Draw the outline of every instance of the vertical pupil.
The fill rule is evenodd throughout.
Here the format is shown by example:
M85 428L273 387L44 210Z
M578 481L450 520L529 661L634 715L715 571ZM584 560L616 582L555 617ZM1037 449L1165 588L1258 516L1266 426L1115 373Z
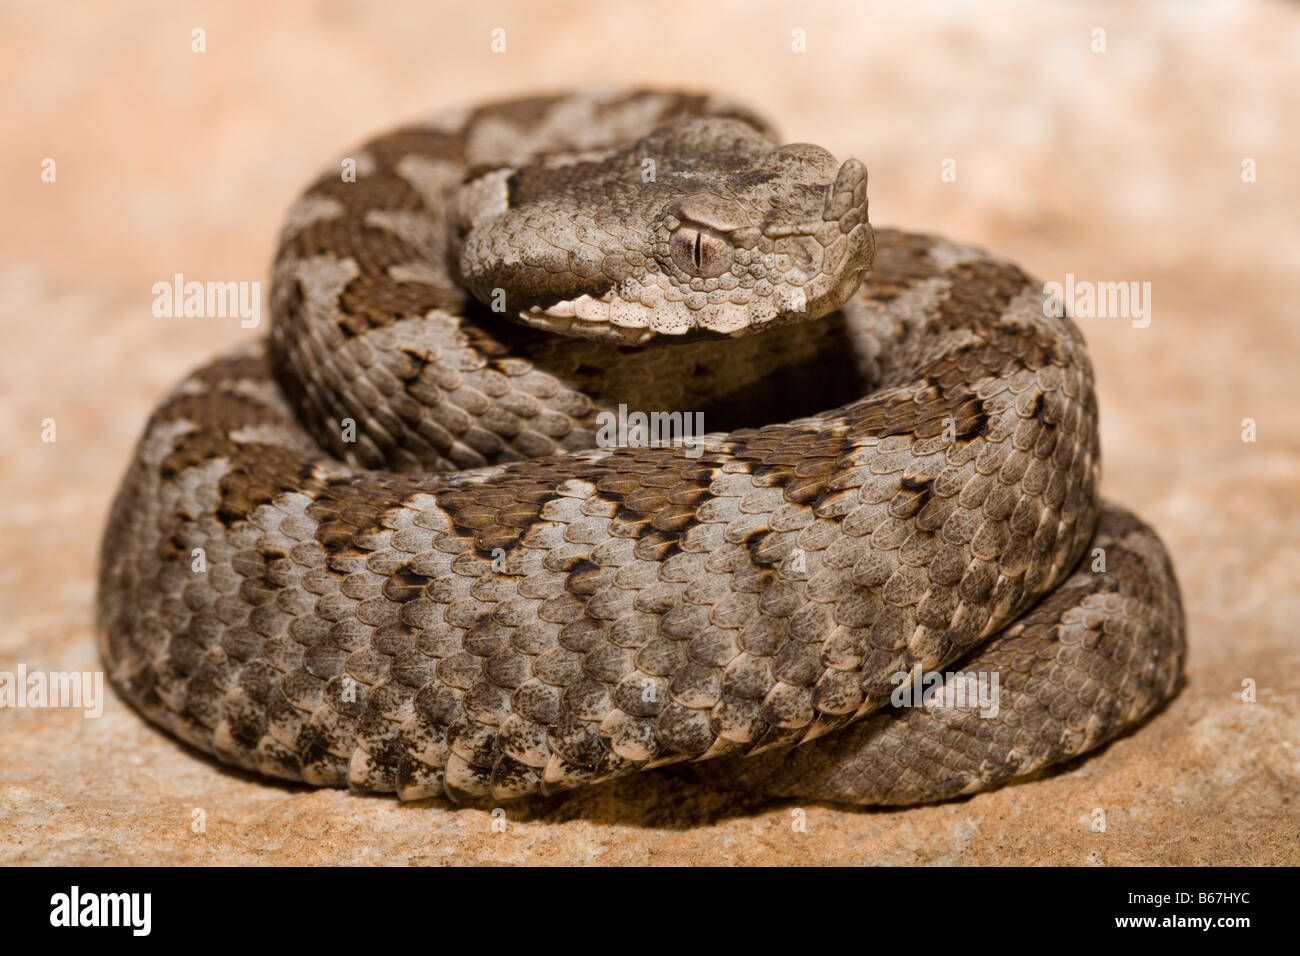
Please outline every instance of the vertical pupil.
M699 268L701 264L701 233L697 232L695 238L693 253L693 260L696 268Z

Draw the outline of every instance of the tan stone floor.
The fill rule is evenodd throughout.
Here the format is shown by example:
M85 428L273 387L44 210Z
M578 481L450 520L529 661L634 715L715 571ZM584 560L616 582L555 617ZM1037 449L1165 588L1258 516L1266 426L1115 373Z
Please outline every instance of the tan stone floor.
M0 164L5 228L0 229L0 435L0 671L96 669L91 608L97 549L106 508L150 407L187 369L250 333L233 320L154 319L151 285L178 272L199 280L264 280L282 212L319 165L364 135L439 106L542 87L643 82L721 89L763 107L793 139L817 142L870 166L873 222L944 232L1007 254L1044 279L1151 282L1152 323L1142 329L1121 318L1081 320L1098 372L1108 495L1137 509L1163 533L1182 578L1190 625L1188 684L1182 696L1141 730L1058 775L958 802L891 813L752 801L651 775L509 809L505 832L494 832L487 812L274 786L223 770L152 729L110 693L98 720L59 710L0 710L0 863L266 863L1300 863L1300 328L1297 324L1300 202L1300 5L1279 2L1148 5L826 3L801 12L786 3L526 4L510 5L321 2L0 4ZM506 53L490 53L491 29L505 28ZM206 30L206 53L191 52L193 28ZM55 419L57 442L41 442L43 419ZM41 183L43 159L55 159L56 182ZM940 181L943 160L955 160L957 182ZM1257 442L1241 441L1244 418L1256 421ZM791 51L794 30L805 30L807 53ZM1105 30L1106 52L1091 52L1095 28ZM1258 181L1242 182L1244 159L1253 159ZM1094 809L1105 810L1106 832L1092 832ZM807 833L790 827L797 809L806 810ZM1244 680L1257 687L1255 702L1242 702ZM193 833L194 810L204 810L205 832Z

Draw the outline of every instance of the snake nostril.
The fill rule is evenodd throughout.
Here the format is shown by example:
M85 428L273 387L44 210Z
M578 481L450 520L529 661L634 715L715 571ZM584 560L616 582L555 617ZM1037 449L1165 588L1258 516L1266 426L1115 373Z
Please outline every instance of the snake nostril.
M779 239L775 244L778 266L782 272L797 274L806 280L818 274L823 268L823 249L815 239L806 235L795 235Z

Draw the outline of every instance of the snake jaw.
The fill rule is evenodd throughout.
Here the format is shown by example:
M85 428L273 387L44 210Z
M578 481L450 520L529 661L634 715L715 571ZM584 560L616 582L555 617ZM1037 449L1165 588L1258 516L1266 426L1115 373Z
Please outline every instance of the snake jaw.
M518 320L527 325L556 334L633 346L644 345L658 336L678 337L694 332L734 335L753 330L753 313L744 307L725 304L693 311L683 307L681 302L664 304L662 296L657 297L658 306L611 296L606 301L583 295L543 308L537 306L518 312Z
M562 301L546 308L535 306L517 313L519 321L529 326L556 334L633 346L645 344L655 337L657 330L646 326L639 306L617 301L604 301L585 294L574 299Z

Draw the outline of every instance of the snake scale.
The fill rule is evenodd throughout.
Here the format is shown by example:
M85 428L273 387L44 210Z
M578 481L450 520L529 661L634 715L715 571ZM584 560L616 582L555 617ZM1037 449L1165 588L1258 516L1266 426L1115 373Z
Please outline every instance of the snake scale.
M913 804L986 789L1074 758L1134 727L1178 691L1185 653L1183 608L1171 564L1157 536L1134 516L1099 499L1098 423L1090 363L1074 322L1045 308L1043 288L1013 264L959 243L869 225L866 167L807 144L786 145L750 110L707 95L627 89L532 97L442 114L369 141L317 178L290 211L272 271L270 336L232 350L191 374L154 410L112 508L103 543L98 599L99 646L115 687L146 717L222 761L278 778L401 796L500 800L562 790L661 765L727 787L855 804ZM695 442L601 441L601 422L621 410L702 412L707 429ZM997 676L997 707L980 709L926 695L903 707L891 695L929 673Z

